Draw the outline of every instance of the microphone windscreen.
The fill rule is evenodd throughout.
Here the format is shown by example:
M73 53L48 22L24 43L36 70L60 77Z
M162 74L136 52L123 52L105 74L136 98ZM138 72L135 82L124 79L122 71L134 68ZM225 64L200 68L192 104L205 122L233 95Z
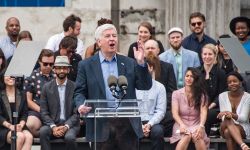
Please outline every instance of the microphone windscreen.
M117 78L115 76L111 75L108 77L108 85L109 87L114 86L118 85L117 84Z
M122 75L118 77L118 85L119 87L124 86L128 86L128 82L126 77L123 75Z

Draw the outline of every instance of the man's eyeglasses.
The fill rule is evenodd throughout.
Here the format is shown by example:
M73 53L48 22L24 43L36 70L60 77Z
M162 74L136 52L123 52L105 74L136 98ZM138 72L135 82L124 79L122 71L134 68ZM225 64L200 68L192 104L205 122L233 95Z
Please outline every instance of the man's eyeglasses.
M193 22L195 23L191 23L191 26L195 27L197 24L199 26L203 23L201 22Z
M55 64L53 63L42 62L43 64L43 66L48 66L49 65L51 67Z

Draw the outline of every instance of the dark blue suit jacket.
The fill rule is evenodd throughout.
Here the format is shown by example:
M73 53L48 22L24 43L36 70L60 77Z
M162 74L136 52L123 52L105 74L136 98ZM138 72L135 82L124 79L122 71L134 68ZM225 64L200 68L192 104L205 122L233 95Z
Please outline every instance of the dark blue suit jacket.
M78 68L78 72L76 82L76 87L74 95L74 100L77 108L84 103L85 99L106 99L105 87L99 56L98 54L93 56L80 62ZM118 75L123 75L127 77L128 83L127 94L123 99L136 99L135 88L142 90L147 90L151 88L152 84L152 80L147 68L148 67L143 67L137 64L135 60L132 59L125 56L119 55L117 53L117 59ZM97 124L96 131L96 138L98 142L106 141L109 136L109 131L107 126L107 122L104 118L103 120L100 119ZM86 119L86 138L90 141L94 141L94 119ZM135 132L139 138L143 136L140 119L139 118L135 119L136 118L129 120Z

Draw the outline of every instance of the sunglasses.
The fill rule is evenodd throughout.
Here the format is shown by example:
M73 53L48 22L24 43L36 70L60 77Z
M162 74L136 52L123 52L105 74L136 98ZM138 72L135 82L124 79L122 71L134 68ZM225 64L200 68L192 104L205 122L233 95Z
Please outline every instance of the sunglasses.
M191 26L195 27L197 24L199 26L203 23L201 22L194 22L196 23L191 23Z
M48 66L49 65L51 67L55 64L53 63L42 62L43 64L43 66Z

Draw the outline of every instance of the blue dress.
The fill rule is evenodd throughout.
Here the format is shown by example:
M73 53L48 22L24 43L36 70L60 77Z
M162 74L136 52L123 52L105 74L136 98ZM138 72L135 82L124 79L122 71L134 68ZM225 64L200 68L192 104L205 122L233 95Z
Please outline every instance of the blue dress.
M247 40L247 41L242 44L249 56L250 54L250 39Z

